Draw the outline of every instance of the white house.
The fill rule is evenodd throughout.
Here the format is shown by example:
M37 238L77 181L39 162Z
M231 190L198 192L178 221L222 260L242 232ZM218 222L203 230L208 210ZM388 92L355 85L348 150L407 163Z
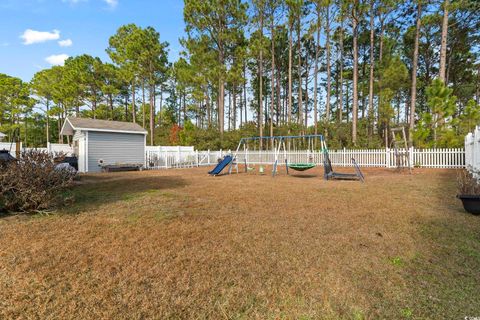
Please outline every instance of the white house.
M0 141L2 141L6 136L6 135L0 132Z
M101 120L82 118L73 118L67 117L61 131L61 135L69 135L73 136L73 147L74 153L78 158L78 166L79 172L101 172L101 165L136 165L143 166L145 162L145 148L147 131L137 124L128 122Z

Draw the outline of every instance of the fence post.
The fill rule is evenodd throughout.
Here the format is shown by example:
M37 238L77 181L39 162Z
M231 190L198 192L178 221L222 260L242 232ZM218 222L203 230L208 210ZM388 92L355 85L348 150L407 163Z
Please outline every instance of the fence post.
M169 157L168 152L167 150L164 150L165 158L165 167L166 169L170 168L168 166L168 155Z
M411 146L409 152L409 163L411 168L413 168L415 166L414 161L415 158L414 155L415 150L413 146Z
M342 151L342 166L345 167L346 165L346 148L344 147Z
M388 147L386 147L385 150L386 158L385 156L386 161L385 159L386 164L385 162L385 167L388 168L390 167L390 152Z
M472 169L475 175L478 177L477 173L480 168L480 127L476 126L473 136L472 161Z
M473 135L474 134L470 133L465 137L465 166L468 170L472 165L472 160L473 154L472 156L473 150L472 151L473 146L472 144L473 142Z

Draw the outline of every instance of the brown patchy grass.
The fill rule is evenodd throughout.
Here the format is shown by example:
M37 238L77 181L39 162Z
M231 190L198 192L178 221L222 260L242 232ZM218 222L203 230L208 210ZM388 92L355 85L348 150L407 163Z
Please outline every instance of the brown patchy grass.
M0 318L21 318L202 319L440 319L480 316L480 218L464 213L455 196L455 171L417 170L411 175L378 169L366 170L366 183L321 180L321 169L313 169L297 176L259 176L254 173L217 177L207 177L206 168L173 170L84 176L73 192L77 200L75 204L62 212L51 216L5 217L0 219Z

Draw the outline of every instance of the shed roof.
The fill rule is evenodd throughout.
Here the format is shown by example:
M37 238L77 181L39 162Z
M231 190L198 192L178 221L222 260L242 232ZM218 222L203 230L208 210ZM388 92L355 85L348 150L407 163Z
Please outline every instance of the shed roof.
M84 118L67 117L61 131L61 135L73 135L74 131L89 131L112 132L122 133L143 134L147 134L147 131L139 125L135 123L129 122L113 121L107 120L103 120Z
M6 135L1 132L0 133L0 138L6 137Z

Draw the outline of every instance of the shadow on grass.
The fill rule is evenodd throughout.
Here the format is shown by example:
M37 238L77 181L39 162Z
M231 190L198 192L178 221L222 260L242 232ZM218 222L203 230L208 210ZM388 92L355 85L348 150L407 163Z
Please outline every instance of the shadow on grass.
M154 193L162 190L180 188L188 185L183 178L176 176L154 177L129 177L112 179L109 177L90 176L83 179L86 183L78 185L69 190L66 196L72 197L73 201L71 205L66 206L61 210L66 213L77 213L81 211L93 210L99 206L120 201L126 201L138 198L147 194Z
M323 179L323 177L313 174L291 174L289 175L295 178L306 178L304 179L312 178L316 178Z

